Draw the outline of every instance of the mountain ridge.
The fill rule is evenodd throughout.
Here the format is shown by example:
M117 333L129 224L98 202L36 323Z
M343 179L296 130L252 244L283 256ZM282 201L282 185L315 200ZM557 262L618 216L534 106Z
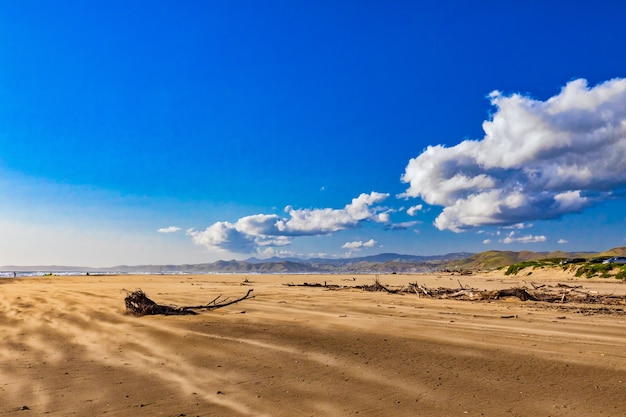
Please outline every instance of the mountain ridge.
M626 256L626 246L613 248L603 252L570 252L556 251L552 252L512 251L504 251L492 250L478 253L460 252L429 256L389 253L353 258L313 258L309 259L291 258L275 258L263 259L249 258L245 260L221 260L211 263L188 264L138 265L119 265L111 267L92 267L49 265L26 266L6 265L0 267L0 272L35 272L58 273L62 272L103 273L152 273L156 274L171 273L392 273L429 272L446 269L494 269L524 261L551 258L587 257L606 255L611 256Z

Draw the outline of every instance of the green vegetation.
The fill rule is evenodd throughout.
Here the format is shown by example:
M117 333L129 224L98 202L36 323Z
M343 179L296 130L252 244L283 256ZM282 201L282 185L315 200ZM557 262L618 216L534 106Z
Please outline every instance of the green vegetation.
M619 271L615 276L616 279L625 280L626 282L626 265L621 267L620 267Z
M539 268L552 267L560 264L563 258L548 258L539 260L525 261L510 265L504 275L516 275L523 269L531 267L534 269Z
M542 267L544 266L541 262L537 261L524 261L526 262L522 262L510 265L505 273L505 275L517 275L519 271L528 267L533 267L533 269L538 267Z
M586 263L572 263L565 265L561 265L562 258L551 258L545 259L521 262L509 265L504 275L516 275L522 270L526 268L530 268L534 269L539 268L559 266L565 270L570 270L575 271L575 276L590 278L594 277L609 278L613 277L622 280L626 280L626 265L619 266L608 264L584 262ZM617 268L617 274L612 272ZM527 273L529 276L532 272Z
M611 276L610 273L614 267L609 264L592 264L588 263L580 266L577 270L575 274L576 277L584 276L588 278L599 276L603 278L607 278Z

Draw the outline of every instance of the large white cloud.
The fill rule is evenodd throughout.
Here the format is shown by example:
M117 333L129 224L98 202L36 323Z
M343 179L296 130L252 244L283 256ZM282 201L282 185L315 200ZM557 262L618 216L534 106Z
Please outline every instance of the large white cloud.
M419 197L428 204L443 206L443 212L435 219L435 226L441 230L457 231L484 225L507 225L532 220L556 218L568 213L577 212L626 188L626 79L614 79L590 88L584 79L569 82L559 94L545 101L536 100L519 94L506 96L497 91L490 94L491 103L497 108L491 119L482 123L485 134L483 140L466 140L453 147L429 146L421 155L409 161L402 178L410 186L401 197Z
M372 205L383 202L390 194L373 192L369 194L363 193L342 209L332 209L328 208L320 209L306 209L296 210L289 206L284 210L289 214L290 218L278 220L276 224L280 234L296 236L307 235L315 235L326 234L350 228L355 226L360 222L364 220L370 220L384 222L388 221L388 213L380 212L381 208L372 209Z
M241 253L261 252L261 247L283 246L289 244L293 237L330 234L338 231L356 227L360 223L364 221L387 222L388 218L387 209L375 205L385 200L390 194L373 192L369 194L362 194L342 209L323 208L319 209L295 209L289 205L285 210L289 217L283 218L274 214L258 214L241 218L234 223L228 222L217 222L202 231L189 230L187 233L191 236L194 243L214 249L218 249Z

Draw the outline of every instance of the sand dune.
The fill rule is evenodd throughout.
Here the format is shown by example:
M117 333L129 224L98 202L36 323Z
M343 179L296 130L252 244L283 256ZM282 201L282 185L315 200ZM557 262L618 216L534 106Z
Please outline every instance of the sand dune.
M329 291L322 288L286 287L283 283L320 282L343 284L372 283L373 276L310 276L250 275L52 277L0 280L0 415L98 416L352 416L623 416L626 409L626 315L584 315L517 301L479 302L447 301L356 290ZM122 289L142 288L153 300L165 304L190 305L206 303L218 295L237 297L254 287L255 297L222 309L193 316L153 316L137 318L125 314ZM499 272L468 277L440 275L381 276L381 282L391 286L417 281L430 286L456 286L459 278L466 284L485 289L511 287L530 277L503 277ZM613 280L580 280L575 281L596 292L626 293L626 284ZM544 272L532 275L535 282L572 282L573 277Z

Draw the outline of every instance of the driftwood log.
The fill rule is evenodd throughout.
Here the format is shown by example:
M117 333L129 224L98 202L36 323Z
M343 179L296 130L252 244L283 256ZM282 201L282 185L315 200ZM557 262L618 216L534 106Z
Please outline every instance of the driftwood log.
M242 297L232 300L225 298L223 299L221 295L217 297L207 304L192 306L160 305L149 298L140 288L134 291L123 290L126 292L125 303L127 313L137 316L152 315L191 315L198 314L193 310L212 310L228 306L239 302L249 297L254 289L249 289L247 293Z

